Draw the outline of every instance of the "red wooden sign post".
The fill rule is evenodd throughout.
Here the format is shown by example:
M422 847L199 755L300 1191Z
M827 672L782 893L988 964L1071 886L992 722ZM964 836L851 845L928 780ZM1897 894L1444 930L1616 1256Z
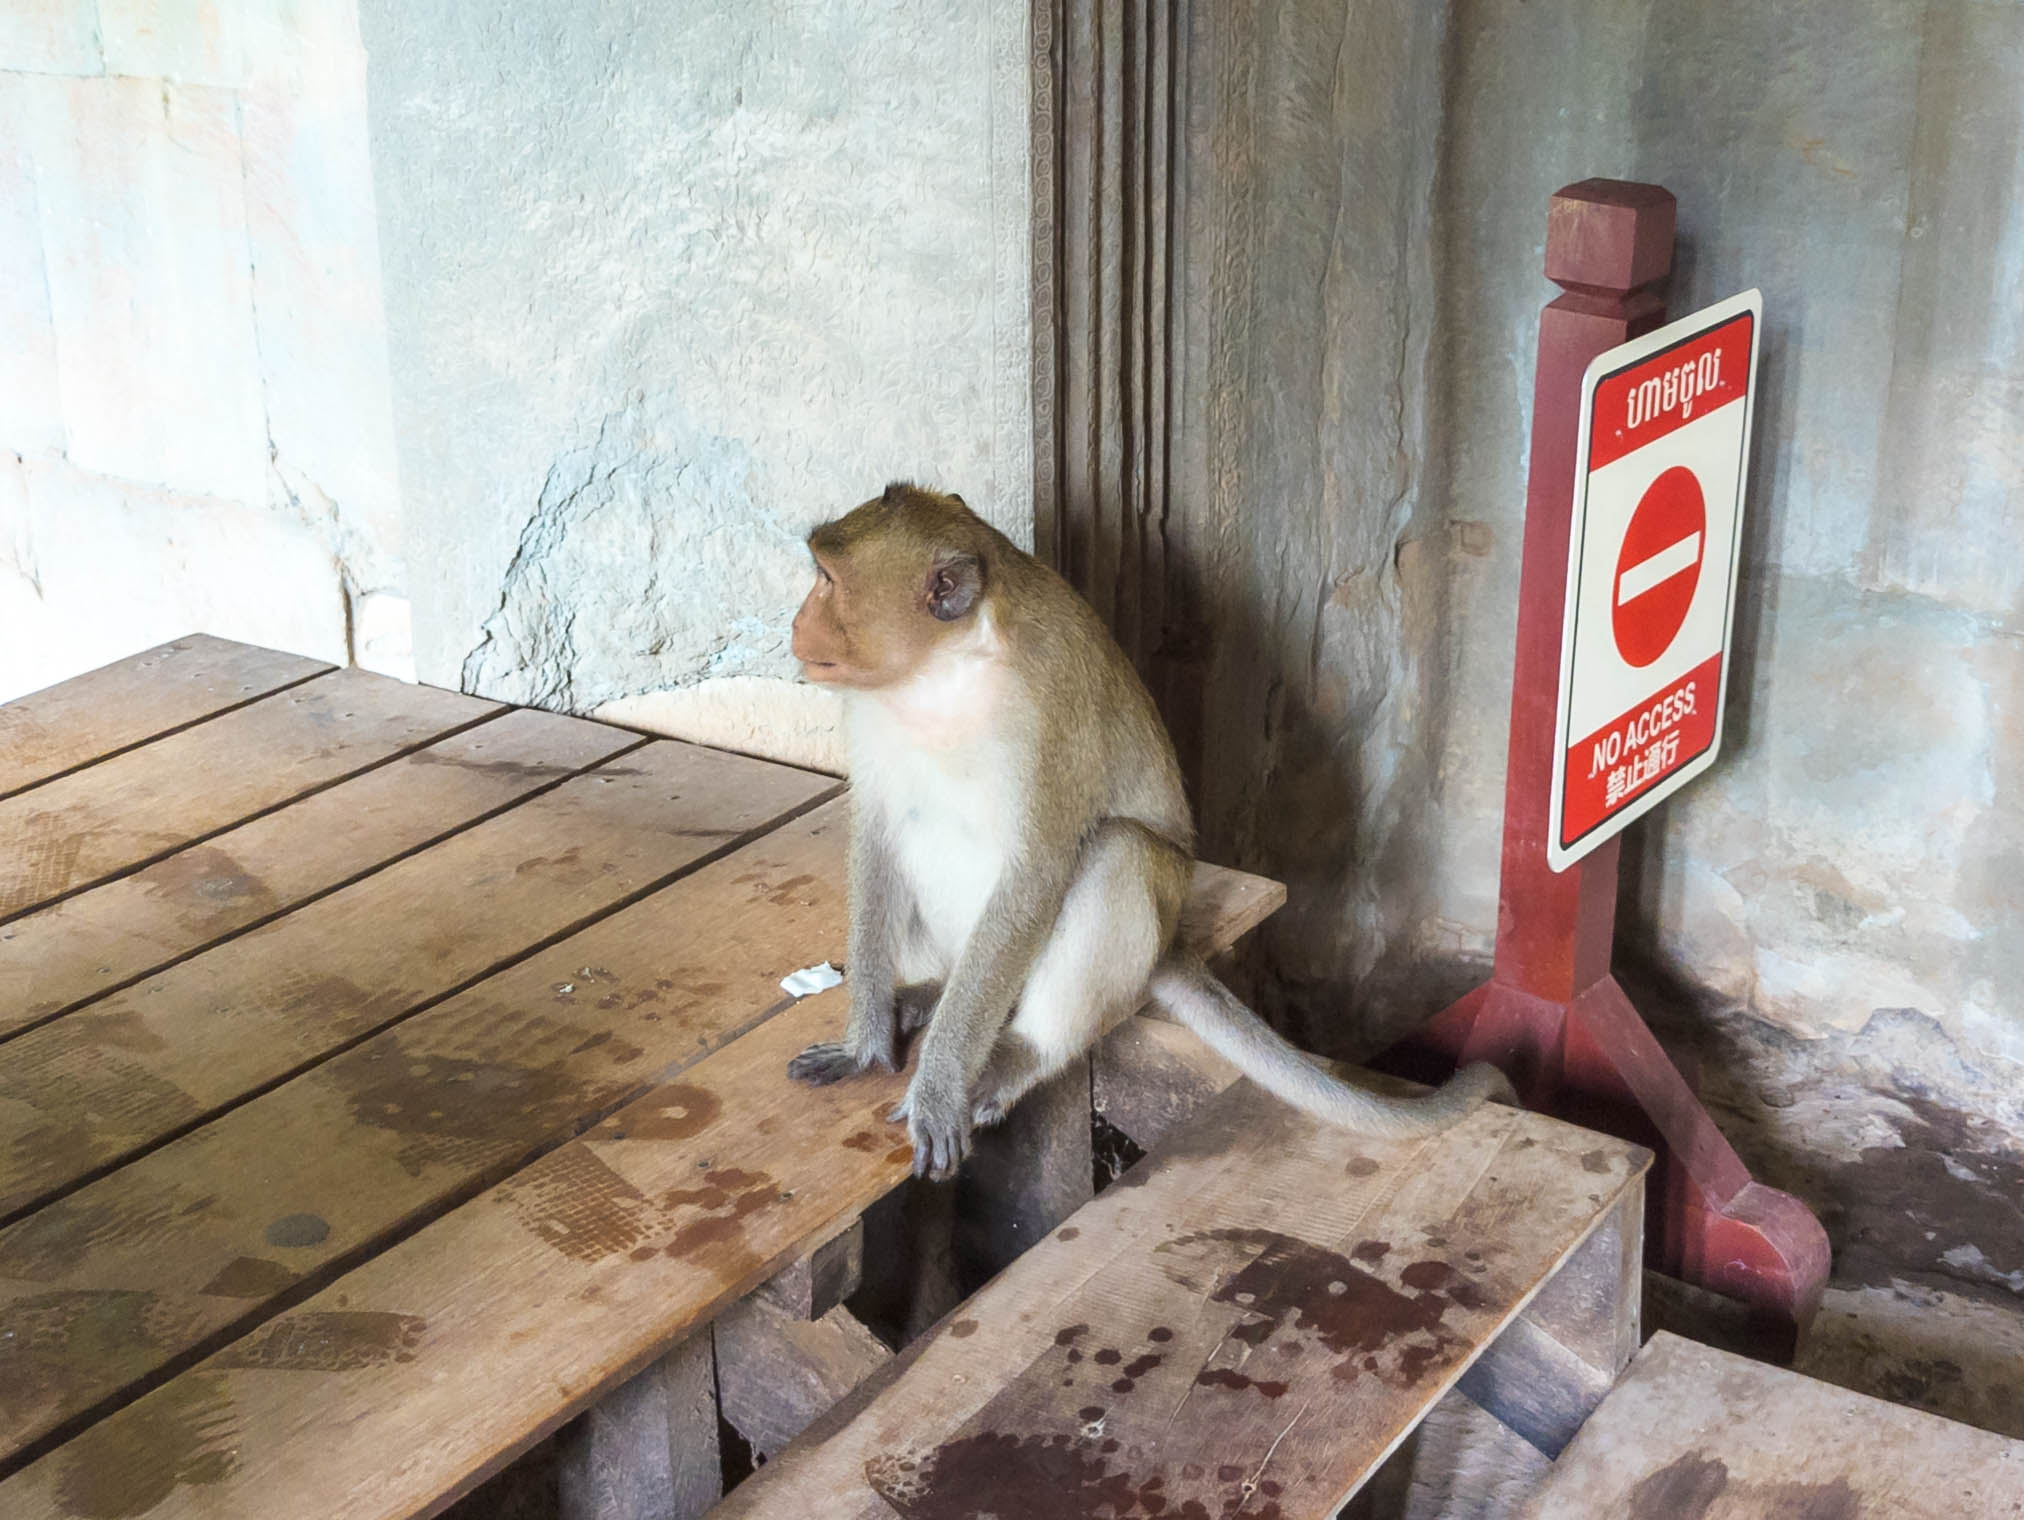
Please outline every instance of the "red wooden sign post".
M1399 1069L1411 1069L1415 1050L1455 1062L1487 1059L1507 1071L1527 1105L1654 1145L1660 1156L1648 1192L1647 1259L1657 1270L1767 1311L1797 1331L1812 1317L1827 1275L1830 1251L1823 1227L1798 1199L1755 1182L1610 973L1620 844L1614 837L1559 874L1547 865L1550 795L1556 759L1556 707L1583 371L1596 355L1664 323L1664 302L1652 288L1671 270L1676 200L1660 186L1592 179L1558 191L1549 211L1545 274L1565 291L1541 312L1508 761L1498 930L1492 979L1449 1007L1400 1052Z

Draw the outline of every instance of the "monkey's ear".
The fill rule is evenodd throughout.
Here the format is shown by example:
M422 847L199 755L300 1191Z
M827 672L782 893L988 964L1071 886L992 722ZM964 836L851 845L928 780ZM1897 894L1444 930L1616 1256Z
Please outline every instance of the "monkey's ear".
M939 556L929 571L926 596L928 610L938 621L949 622L959 619L972 610L982 593L984 580L981 560L975 554L951 553Z

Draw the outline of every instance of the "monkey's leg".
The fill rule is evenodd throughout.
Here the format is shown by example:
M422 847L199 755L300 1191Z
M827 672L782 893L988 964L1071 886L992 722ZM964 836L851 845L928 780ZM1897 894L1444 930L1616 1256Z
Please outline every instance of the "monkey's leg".
M1084 1054L1105 1031L1136 1008L1167 937L1167 926L1178 909L1178 896L1166 885L1173 874L1159 852L1172 852L1172 846L1151 838L1135 825L1110 822L1090 838L1056 924L1034 966L1013 1013L973 1091L973 1125L998 1123L1022 1096Z
M926 939L910 884L905 881L893 855L883 819L853 812L849 865L851 924L847 966L851 1008L843 1040L812 1045L791 1059L788 1070L792 1078L821 1086L878 1066L892 1071L896 1065L896 1002L900 982L915 980L928 969Z

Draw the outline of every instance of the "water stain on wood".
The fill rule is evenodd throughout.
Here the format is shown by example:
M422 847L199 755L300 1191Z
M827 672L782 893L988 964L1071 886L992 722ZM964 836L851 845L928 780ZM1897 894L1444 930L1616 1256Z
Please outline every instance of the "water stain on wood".
M157 1295L143 1290L65 1290L22 1296L0 1307L0 1417L13 1426L42 1410L82 1382L110 1379L122 1384L154 1367L164 1342Z
M262 1258L241 1256L230 1262L199 1290L202 1295L243 1299L265 1299L287 1288L296 1280L297 1274L283 1264Z
M664 1206L677 1209L700 1208L711 1211L710 1217L683 1224L664 1248L666 1256L687 1257L743 1241L743 1219L781 1200L778 1184L765 1172L749 1173L733 1169L705 1171L703 1188L672 1191L663 1197ZM750 1254L741 1250L731 1253L739 1258Z
M332 1077L342 1088L353 1116L360 1124L397 1133L494 1143L522 1141L569 1124L581 1110L581 1083L554 1066L528 1067L428 1053L408 1053L395 1041L386 1041L330 1066Z
M608 1029L591 1035L570 1049L569 1055L581 1055L600 1048L616 1063L623 1064L637 1060L645 1054L644 1048L617 1037Z
M973 1520L988 1515L997 1520L1128 1520L1132 1517L1157 1516L1162 1520L1212 1520L1212 1512L1198 1499L1170 1505L1157 1478L1142 1483L1126 1472L1111 1470L1101 1451L1066 1435L1024 1435L986 1431L947 1442L918 1457L902 1453L876 1455L865 1463L866 1483L905 1520ZM1221 1520L1268 1520L1265 1515L1225 1509Z
M709 1090L686 1084L675 1083L661 1087L612 1122L609 1138L654 1141L675 1141L691 1138L717 1119L722 1109L721 1100Z
M308 1248L321 1244L329 1235L330 1227L324 1216L309 1212L297 1212L278 1217L268 1224L264 1232L264 1238L269 1245L285 1248Z
M1289 1386L1286 1382L1254 1379L1231 1368L1214 1368L1198 1373L1195 1381L1198 1386L1227 1388L1235 1391L1254 1390L1267 1399L1278 1399L1287 1392Z
M537 784L570 774L571 768L550 762L532 762L505 760L476 760L467 751L455 750L446 752L435 749L425 749L407 756L407 763L419 766L439 766L511 780Z
M422 1318L400 1312L336 1310L294 1312L269 1323L222 1351L211 1364L222 1369L256 1369L336 1373L414 1361L427 1324Z
M1736 1479L1721 1458L1709 1457L1698 1449L1687 1452L1641 1480L1625 1498L1629 1515L1665 1516L1669 1520L1705 1520L1720 1499L1723 1512L1761 1516L1765 1520L1862 1520L1867 1513L1860 1494L1842 1477L1822 1482L1780 1482Z
M120 1181L111 1178L96 1187L46 1205L0 1233L0 1277L53 1283L69 1276L91 1253L142 1249L175 1233L181 1221L205 1211L214 1200L212 1195L171 1188L154 1191L150 1197L122 1196Z
M91 1427L59 1450L55 1497L64 1512L81 1520L119 1520L145 1514L169 1498L179 1485L208 1486L227 1480L236 1469L238 1433L235 1414L225 1379L206 1372L183 1375L111 1418Z
M811 874L803 873L787 878L764 893L765 900L774 905L784 907L793 907L814 901L807 889L817 884L818 878Z
M561 1148L536 1166L502 1183L498 1194L513 1207L522 1224L538 1238L572 1260L590 1263L639 1247L648 1239L655 1221L645 1196L587 1147L579 1144Z
M948 1333L951 1338L958 1339L967 1338L975 1333L979 1326L977 1320L965 1318L957 1320L950 1325Z
M1627 1497L1628 1512L1634 1515L1666 1516L1670 1520L1701 1520L1728 1486L1729 1469L1719 1458L1708 1458L1697 1450L1686 1453L1641 1480Z
M1478 1285L1444 1261L1429 1259L1410 1263L1401 1271L1397 1288L1341 1253L1271 1231L1249 1229L1212 1231L1180 1237L1157 1248L1174 1259L1167 1274L1178 1282L1192 1283L1201 1266L1215 1267L1219 1278L1208 1299L1245 1311L1229 1336L1256 1347L1280 1333L1309 1337L1339 1358L1332 1375L1344 1380L1371 1373L1396 1386L1409 1387L1452 1359L1466 1341L1443 1322L1450 1309L1481 1309L1489 1302ZM1238 1252L1251 1257L1231 1272L1227 1257Z
M227 851L215 845L199 845L179 852L145 871L139 879L148 896L176 899L204 920L219 918L234 921L265 914L280 906L280 901L264 883Z
M12 1172L21 1191L74 1174L79 1168L118 1152L129 1137L144 1137L197 1118L202 1109L189 1094L150 1068L147 1060L166 1048L166 1042L130 1009L78 1012L13 1040L0 1051L0 1099L10 1100L17 1113L0 1133L11 1131L9 1164L0 1170L0 1193L11 1192L5 1173Z
M1359 1178L1375 1175L1380 1169L1379 1163L1372 1158L1359 1156L1347 1163L1345 1170L1348 1175Z

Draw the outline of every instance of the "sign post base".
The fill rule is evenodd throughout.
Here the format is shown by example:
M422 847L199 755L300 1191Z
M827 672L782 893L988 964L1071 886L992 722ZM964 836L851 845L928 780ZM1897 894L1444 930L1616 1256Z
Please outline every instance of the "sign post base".
M1592 179L1556 192L1549 210L1545 273L1565 291L1542 311L1535 386L1494 974L1380 1063L1404 1075L1429 1076L1434 1065L1487 1059L1507 1072L1525 1105L1653 1146L1659 1158L1647 1196L1646 1260L1658 1271L1750 1305L1788 1350L1817 1307L1829 1267L1830 1249L1822 1225L1799 1200L1754 1181L1610 972L1620 842L1613 837L1559 873L1548 865L1550 798L1557 758L1557 705L1583 374L1595 356L1663 324L1665 304L1653 289L1671 270L1675 201L1659 186Z

